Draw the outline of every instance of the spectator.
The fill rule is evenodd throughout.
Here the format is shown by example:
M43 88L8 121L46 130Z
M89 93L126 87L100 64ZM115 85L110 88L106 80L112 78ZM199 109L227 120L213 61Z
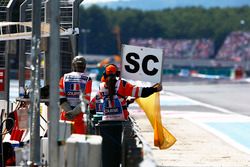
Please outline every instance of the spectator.
M191 58L206 59L213 56L214 52L214 46L212 41L208 39L187 40L167 40L159 38L160 39L131 39L129 43L131 45L141 46L148 47L156 48L160 48L164 50L164 57L173 58Z
M237 32L233 32L227 37L217 55L216 56L217 59L227 60L238 61L236 62L244 61L248 59L250 59L250 33L248 32L243 32L239 31Z

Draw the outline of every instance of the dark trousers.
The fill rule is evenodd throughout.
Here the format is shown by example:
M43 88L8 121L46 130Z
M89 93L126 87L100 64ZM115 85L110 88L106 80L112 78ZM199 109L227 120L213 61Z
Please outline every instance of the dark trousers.
M122 146L122 142L123 126L123 122L125 121L100 121L98 127L98 131L99 135L101 135L103 139L102 144L102 163L103 167L119 167L122 161L121 162L122 154L121 150Z

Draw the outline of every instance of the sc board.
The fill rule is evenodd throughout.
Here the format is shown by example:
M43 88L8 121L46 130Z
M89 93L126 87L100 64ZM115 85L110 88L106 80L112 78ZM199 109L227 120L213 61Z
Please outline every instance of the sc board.
M161 83L162 77L163 52L163 50L161 49L150 48L134 46L130 45L123 45L122 48L122 61L121 74L122 78L134 80L144 81L148 82L157 83Z

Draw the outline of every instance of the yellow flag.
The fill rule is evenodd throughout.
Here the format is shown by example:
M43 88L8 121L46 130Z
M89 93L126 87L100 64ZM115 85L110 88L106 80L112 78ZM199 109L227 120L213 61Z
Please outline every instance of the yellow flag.
M158 92L157 92L146 98L140 98L136 99L136 101L138 104L144 111L152 126L154 130L154 145L160 148L161 149L166 149L170 147L176 142L176 138L165 128L163 127L161 119L160 106L160 96Z

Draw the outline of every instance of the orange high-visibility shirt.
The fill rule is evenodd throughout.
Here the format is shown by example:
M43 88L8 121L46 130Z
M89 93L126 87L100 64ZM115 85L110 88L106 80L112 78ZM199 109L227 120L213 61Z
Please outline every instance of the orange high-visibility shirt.
M127 119L129 114L127 110L127 106L126 97L129 96L134 97L136 98L141 97L141 93L143 88L133 85L130 83L124 80L119 80L119 84L117 90L117 95L120 101L123 108L123 110L124 118ZM96 110L96 112L100 112L101 107L98 107L98 103L100 103L100 100L103 99L103 92L99 92L101 91L99 90L96 95L91 101L89 105L90 112L91 111ZM100 88L102 85L103 84L105 88L106 86L107 88L106 83L102 82ZM106 91L107 93L107 90Z
M86 104L90 102L91 93L92 89L92 81L90 77L86 76L86 74L78 72L72 72L66 74L62 77L61 78L59 84L60 99L62 98L66 98L72 107L74 107L78 105L81 101L80 97ZM80 96L82 90L82 96L81 98Z

